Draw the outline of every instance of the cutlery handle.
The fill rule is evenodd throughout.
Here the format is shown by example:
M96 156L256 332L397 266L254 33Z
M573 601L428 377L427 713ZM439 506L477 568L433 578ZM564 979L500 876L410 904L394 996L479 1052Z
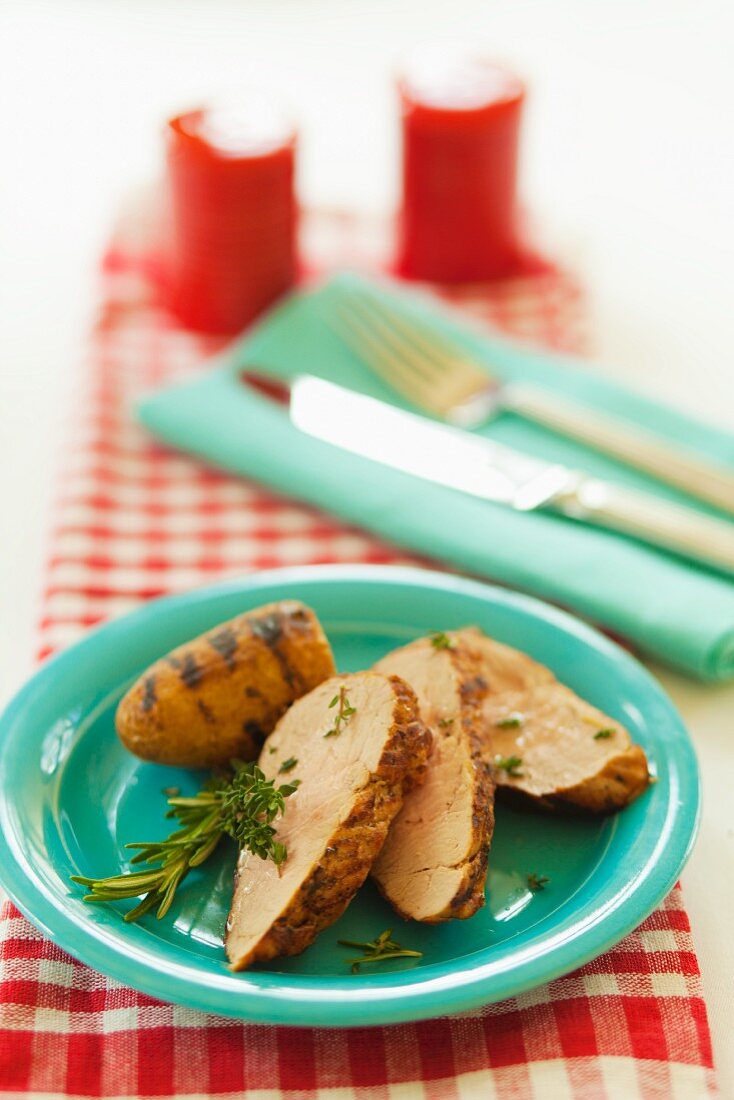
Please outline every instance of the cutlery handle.
M581 475L573 488L557 497L552 506L571 518L593 523L625 533L670 551L708 564L729 573L734 573L734 524L703 515L692 509L663 501L652 495Z
M503 407L589 445L719 508L734 514L734 473L712 462L673 446L654 435L540 388L519 383L507 383L502 390L501 403Z

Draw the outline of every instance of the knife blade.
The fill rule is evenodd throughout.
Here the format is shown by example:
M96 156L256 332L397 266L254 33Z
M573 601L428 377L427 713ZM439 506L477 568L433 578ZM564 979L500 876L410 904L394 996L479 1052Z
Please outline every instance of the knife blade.
M416 477L489 501L523 511L542 509L626 534L661 548L730 573L734 572L734 525L640 491L613 484L556 463L546 462L491 440L418 415L311 375L297 376L290 384L247 368L241 378L252 389L287 408L293 425L299 430L330 445Z

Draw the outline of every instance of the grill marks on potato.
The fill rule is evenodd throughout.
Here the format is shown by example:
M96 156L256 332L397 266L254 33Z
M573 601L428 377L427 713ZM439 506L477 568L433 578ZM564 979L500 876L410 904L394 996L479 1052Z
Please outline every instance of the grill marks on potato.
M234 667L234 658L238 648L237 638L235 632L231 626L224 626L215 633L207 636L207 640L210 646L220 655L231 671Z
M250 622L250 627L253 633L260 638L268 645L272 647L276 645L283 633L283 618L281 614L277 613L273 613L259 618L253 618Z
M211 767L224 764L233 757L253 760L267 735L291 703L335 672L331 650L313 611L296 601L284 601L238 616L171 652L148 669L120 703L117 715L118 734L129 749L140 756L160 763L194 767Z
M197 662L195 654L191 652L185 653L179 673L181 680L187 688L193 688L201 683L204 673L202 669Z
M265 738L265 733L260 723L252 720L248 720L243 723L243 729L247 736L253 740L261 743Z
M213 724L216 720L214 715L211 710L203 700L197 698L197 708L207 724Z
M284 680L292 687L296 684L295 671L280 648L280 644L284 636L284 615L280 612L275 612L270 614L255 618L250 621L250 627L254 635L262 640L270 649L280 666ZM289 616L289 625L297 632L304 623L306 618L296 609Z
M150 675L145 678L144 682L143 693L141 701L141 709L146 713L153 709L157 702L156 687L156 679L155 675Z
M165 660L176 673L186 688L195 688L201 681L203 673L197 662L194 647L196 643L192 643L192 651L183 646L177 656L170 656Z

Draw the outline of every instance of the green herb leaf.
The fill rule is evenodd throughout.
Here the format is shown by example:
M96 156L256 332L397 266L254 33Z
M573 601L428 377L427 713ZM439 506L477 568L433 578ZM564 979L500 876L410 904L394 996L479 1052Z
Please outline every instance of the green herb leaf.
M448 636L449 635L442 631L432 632L430 636L431 645L438 650L455 648L455 641Z
M360 957L346 960L353 974L358 972L361 965L390 959L407 957L416 958L422 957L422 952L404 948L398 943L392 939L392 929L386 929L373 941L362 942L343 940L336 941L341 945L354 948L364 952Z
M301 783L301 779L294 779L288 784L281 785L279 792L286 798L297 790Z
M527 874L527 884L531 892L535 893L545 888L545 886L550 880L548 876L538 875L534 873Z
M517 728L523 725L524 717L520 712L514 712L505 718L495 723L495 728L504 729Z
M283 774L288 772L292 770L298 763L298 759L294 757L290 757L285 761L281 764L278 770L278 774Z
M150 869L132 870L119 875L100 879L73 876L71 880L89 888L84 900L89 902L114 901L137 897L143 900L125 915L124 920L130 923L155 907L159 920L168 911L178 887L190 870L202 864L214 852L223 836L228 834L242 847L263 859L270 859L279 866L287 857L286 847L276 840L273 822L285 810L285 799L297 789L298 781L276 787L274 780L267 780L257 764L234 761L232 775L213 779L194 797L170 797L167 817L177 819L180 826L163 841L130 843L125 848L137 850L130 864L151 864Z
M338 693L329 703L329 707L333 708L338 705L338 712L333 725L323 736L327 738L340 735L342 731L342 727L356 712L356 708L352 707L346 695L346 688L341 686Z
M281 842L273 842L271 850L271 858L275 865L279 867L284 863L287 858L287 850L285 845Z
M522 758L514 755L504 758L498 755L495 758L495 764L498 769L506 771L509 776L514 777L520 777L523 773L519 770L522 764Z
M261 769L254 762L239 766L232 780L219 792L223 829L236 840L240 848L246 848L263 859L272 858L272 848L275 831L271 823L285 810L285 798L295 790L294 786L275 788L275 780L267 780Z
M608 728L604 728L599 730L593 735L595 740L607 739L613 736L616 732L615 728L610 727Z
M455 720L452 716L451 718L440 718L438 721L438 726L443 729L448 729L452 727Z

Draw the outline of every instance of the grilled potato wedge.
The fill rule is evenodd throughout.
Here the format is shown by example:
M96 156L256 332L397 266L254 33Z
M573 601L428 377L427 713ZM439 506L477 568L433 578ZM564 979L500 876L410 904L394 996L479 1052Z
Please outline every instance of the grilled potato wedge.
M290 704L336 672L332 652L315 613L298 601L284 601L256 609L224 623L176 649L149 667L121 700L116 715L116 729L125 747L138 756L157 763L195 768L211 768L236 758L248 761L257 757L263 742Z

